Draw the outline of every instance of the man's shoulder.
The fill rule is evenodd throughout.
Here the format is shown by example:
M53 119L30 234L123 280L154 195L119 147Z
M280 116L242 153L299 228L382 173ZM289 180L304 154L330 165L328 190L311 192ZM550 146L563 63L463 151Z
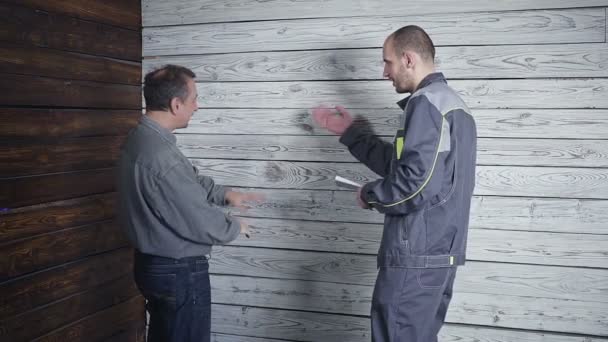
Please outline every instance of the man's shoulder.
M470 114L470 110L464 101L456 91L447 84L443 82L435 82L419 90L414 94L412 96L416 102L428 101L433 106L443 115L445 115L449 112L456 110L461 110Z
M174 144L172 144L158 134L150 130L145 129L145 127L136 127L129 135L123 148L123 153L128 154L132 162L137 165L151 171L156 174L161 175L165 173L181 161L181 154Z

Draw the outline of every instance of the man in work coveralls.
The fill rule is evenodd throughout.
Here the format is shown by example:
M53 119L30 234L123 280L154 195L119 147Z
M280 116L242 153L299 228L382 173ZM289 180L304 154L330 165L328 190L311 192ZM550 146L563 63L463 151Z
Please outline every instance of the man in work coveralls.
M357 126L348 111L339 106L334 108L318 107L311 111L317 125L341 136L340 140L354 156L382 178L364 185L358 192L357 199L361 207L375 209L385 215L383 234L377 258L378 273L373 295L371 313L372 342L437 342L437 335L444 321L450 300L457 266L464 264L470 208L475 179L476 145L476 126L468 108L455 91L448 86L443 74L435 71L434 61L435 49L430 38L422 28L415 26L406 26L391 34L385 41L383 46L384 76L390 80L398 93L412 93L409 97L397 102L403 111L401 123L392 144L383 141Z

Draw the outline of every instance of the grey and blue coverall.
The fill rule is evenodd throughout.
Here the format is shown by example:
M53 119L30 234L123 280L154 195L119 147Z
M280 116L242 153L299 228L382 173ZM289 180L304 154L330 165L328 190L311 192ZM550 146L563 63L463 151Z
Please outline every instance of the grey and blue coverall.
M443 323L452 294L452 288L457 266L464 264L470 207L475 181L476 149L476 125L468 108L456 92L448 86L442 73L432 73L423 79L415 92L397 104L403 109L402 124L395 137L392 145L352 124L339 139L354 156L382 178L367 184L362 188L361 199L378 211L385 214L383 234L377 258L379 270L373 294L371 314L373 342L437 342L437 335Z

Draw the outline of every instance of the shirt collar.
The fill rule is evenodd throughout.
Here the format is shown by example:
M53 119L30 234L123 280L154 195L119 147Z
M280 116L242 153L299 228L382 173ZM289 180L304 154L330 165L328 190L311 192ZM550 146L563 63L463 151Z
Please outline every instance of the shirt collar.
M143 115L141 120L141 124L155 131L163 138L174 144L176 143L176 138L174 134L169 130L168 129L163 127L153 120L146 115Z
M423 88L428 86L433 83L440 82L447 83L447 82L442 72L436 72L428 75L421 81L416 90L417 91ZM411 96L411 95L397 102L398 106L403 110L405 110L406 105Z

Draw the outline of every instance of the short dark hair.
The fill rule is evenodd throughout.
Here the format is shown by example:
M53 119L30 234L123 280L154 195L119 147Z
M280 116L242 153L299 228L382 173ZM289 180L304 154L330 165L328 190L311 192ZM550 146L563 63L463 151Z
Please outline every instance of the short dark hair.
M435 47L430 37L421 27L414 25L409 25L401 28L391 34L392 42L394 49L400 54L407 50L412 50L417 53L425 60L434 62L435 54Z
M170 109L172 99L177 97L184 101L186 100L189 94L187 84L188 80L195 78L195 74L189 69L185 67L174 65L165 65L146 74L144 81L144 94L147 110L156 110L165 111Z

